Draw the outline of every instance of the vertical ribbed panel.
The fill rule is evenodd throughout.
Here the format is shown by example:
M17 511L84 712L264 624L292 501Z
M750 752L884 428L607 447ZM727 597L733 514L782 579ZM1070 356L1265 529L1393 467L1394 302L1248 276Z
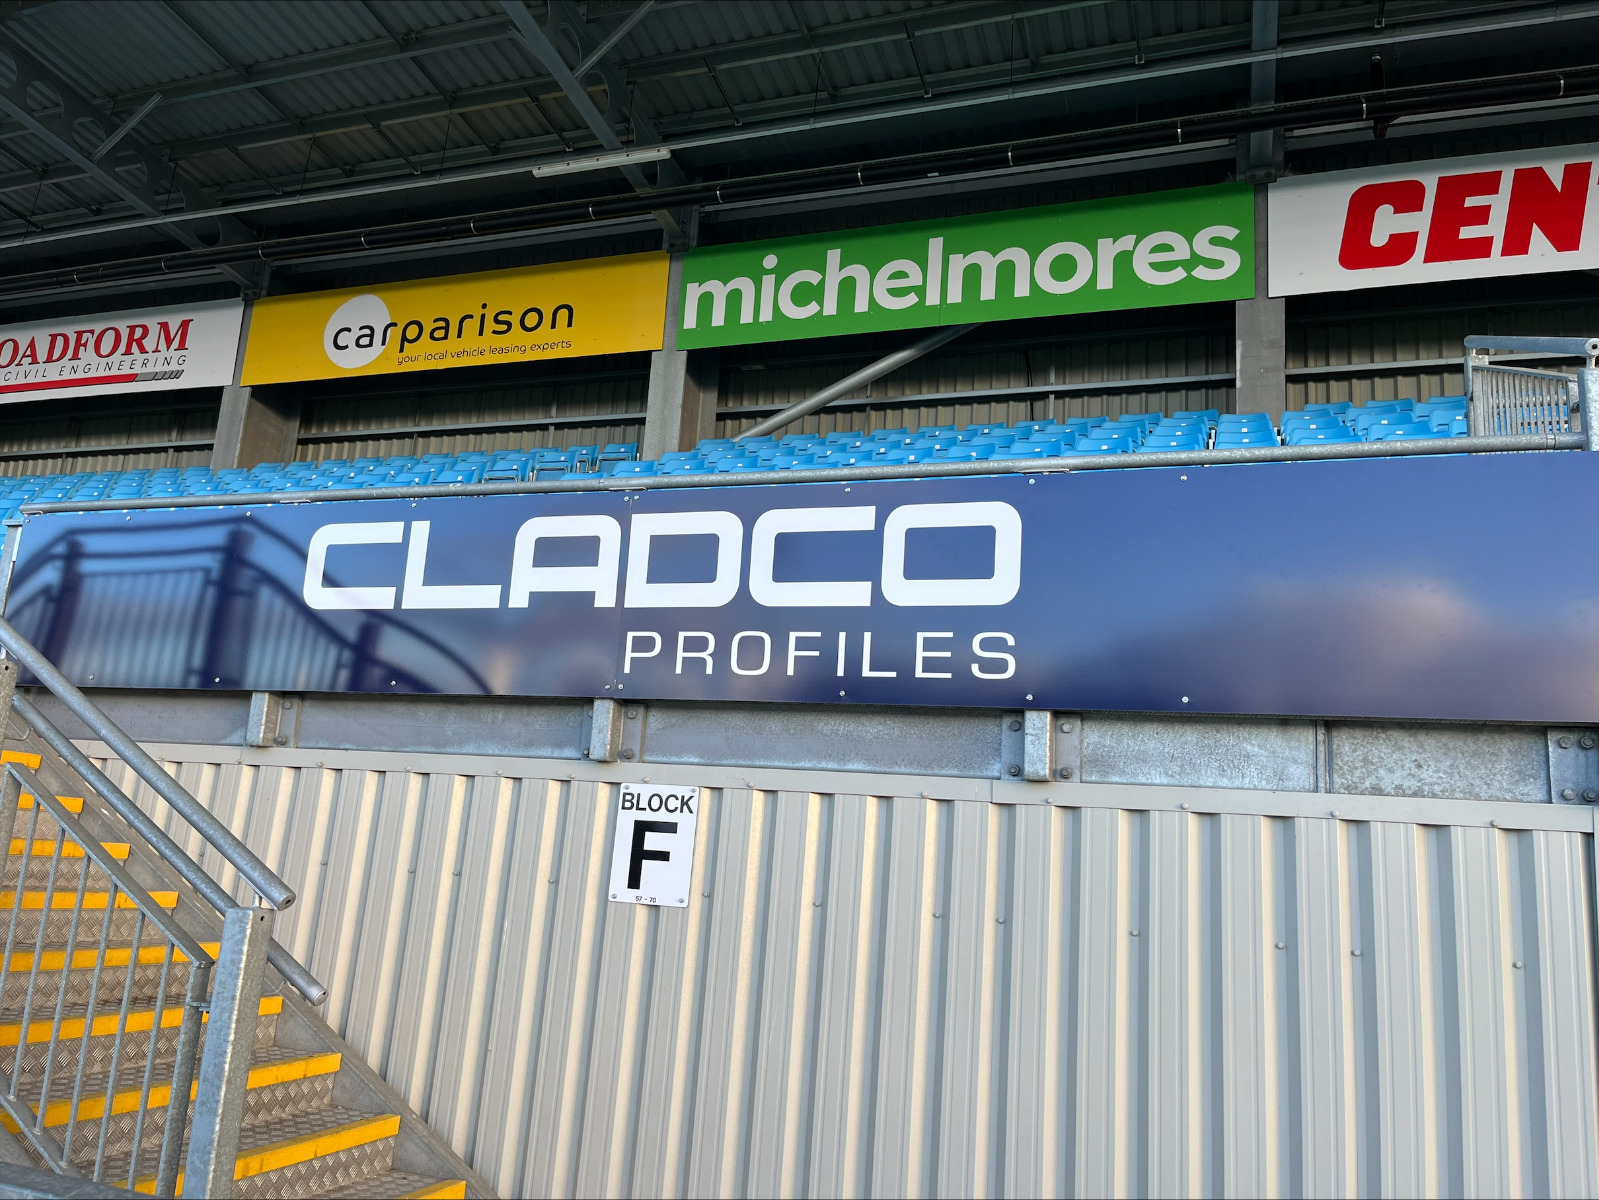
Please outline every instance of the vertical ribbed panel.
M374 760L328 752L319 766L239 766L222 749L173 770L299 890L276 935L331 987L326 1016L505 1195L1590 1195L1599 1190L1591 836L1568 831L1305 817L1016 805L752 788L707 791L689 907L659 910L607 901L614 785L578 780L355 769Z

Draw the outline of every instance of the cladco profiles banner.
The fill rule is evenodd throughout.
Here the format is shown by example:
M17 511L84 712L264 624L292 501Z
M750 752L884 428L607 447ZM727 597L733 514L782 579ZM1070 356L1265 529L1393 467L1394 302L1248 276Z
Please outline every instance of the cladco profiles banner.
M1249 298L1254 295L1254 190L1242 184L1222 185L705 248L685 255L678 346L686 349L1054 315Z
M663 337L668 259L662 251L388 284L375 287L261 299L253 308L242 378L247 385L383 374L660 349Z
M1573 552L1569 531L1546 514L1589 511L1599 499L1599 454L1441 457L885 481L328 502L38 515L25 519L7 608L10 619L80 686L233 690L459 694L1218 713L1599 724L1599 556ZM1399 512L1448 512L1423 538L1372 536ZM1073 515L1106 512L1136 534L1109 548Z

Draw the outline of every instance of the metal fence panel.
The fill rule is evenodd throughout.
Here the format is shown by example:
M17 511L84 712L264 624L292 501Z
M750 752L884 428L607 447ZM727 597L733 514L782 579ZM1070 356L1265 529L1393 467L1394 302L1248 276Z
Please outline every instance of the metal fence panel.
M445 755L164 746L171 768L298 889L278 936L333 986L328 1018L504 1195L692 1195L1585 1194L1599 1192L1599 1048L1595 1044L1592 811L1564 806L1103 784L1029 785L756 768L639 766L626 773L588 764ZM661 910L607 902L614 781L640 773L708 785L689 907Z

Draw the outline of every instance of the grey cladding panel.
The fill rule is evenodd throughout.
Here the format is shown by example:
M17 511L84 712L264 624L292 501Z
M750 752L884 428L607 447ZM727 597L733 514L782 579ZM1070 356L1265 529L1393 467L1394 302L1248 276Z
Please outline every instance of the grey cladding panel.
M828 766L835 769L993 777L1000 773L1000 714L954 710L895 710L880 708L810 710L801 721L788 706L655 704L648 706L644 756L647 761L667 763L756 764L778 767Z
M1329 728L1332 791L1350 794L1405 796L1446 796L1472 800L1549 801L1547 736L1542 728L1447 727L1428 725L1331 724Z
M1238 721L1199 719L1177 721L1170 718L1096 715L1082 721L1082 778L1084 782L1121 783L1314 791L1314 726L1308 722L1260 720Z

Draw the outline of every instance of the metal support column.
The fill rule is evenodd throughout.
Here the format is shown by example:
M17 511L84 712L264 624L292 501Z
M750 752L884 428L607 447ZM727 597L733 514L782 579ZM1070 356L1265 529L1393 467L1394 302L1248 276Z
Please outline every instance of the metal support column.
M646 401L645 428L639 456L655 460L665 452L688 449L713 434L719 390L719 350L682 351L676 345L682 286L682 254L672 254L662 348L652 354Z
M1269 412L1274 423L1279 422L1285 407L1286 373L1285 300L1268 295L1268 191L1264 184L1255 190L1255 298L1235 302L1236 370L1236 412Z
M182 1196L224 1198L231 1196L236 1158L262 986L275 913L269 908L234 908L225 915L220 949L215 968L206 1038L197 1087L191 1136L183 1181ZM175 1096L174 1112L182 1110Z

